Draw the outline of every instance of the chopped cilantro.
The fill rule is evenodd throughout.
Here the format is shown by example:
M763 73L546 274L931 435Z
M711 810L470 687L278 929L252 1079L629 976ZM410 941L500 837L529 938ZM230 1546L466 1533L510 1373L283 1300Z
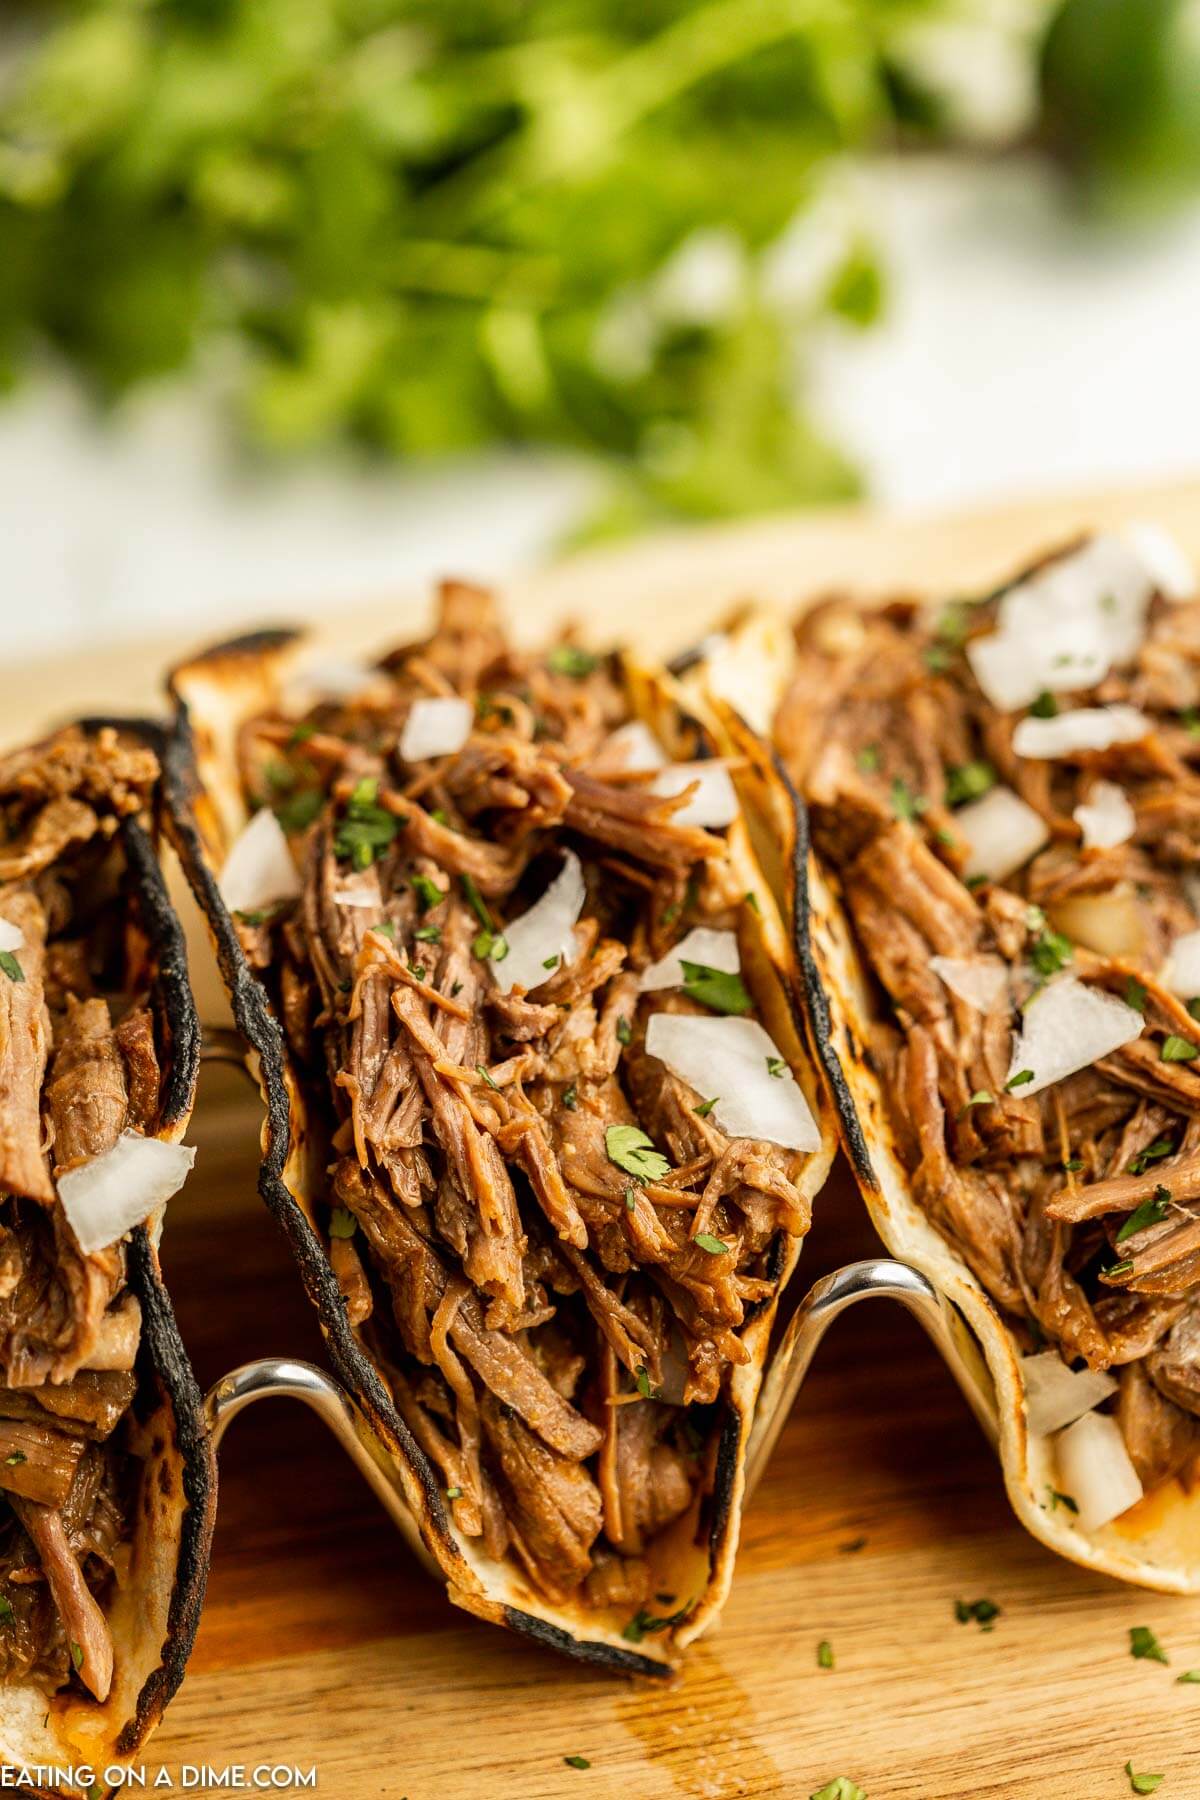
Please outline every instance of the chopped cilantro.
M750 1010L752 1003L738 973L725 971L680 959L684 977L684 991L692 998L716 1012L724 1014L742 1015Z
M632 1186L625 1189L624 1197L626 1210L631 1213L636 1210L636 1191Z
M577 1084L573 1082L563 1089L561 1098L562 1104L567 1110L575 1110L577 1106Z
M334 1207L331 1212L328 1230L330 1237L347 1239L353 1236L357 1228L357 1221L355 1216L348 1208Z
M1200 1047L1179 1035L1171 1034L1164 1039L1161 1050L1161 1060L1169 1062L1190 1062L1200 1056Z
M622 1014L616 1021L616 1037L621 1045L628 1046L632 1038L632 1031L629 1020Z
M1034 1078L1034 1071L1026 1069L1015 1073L1005 1084L1005 1091L1012 1091L1031 1082Z
M1147 991L1143 984L1134 977L1129 975L1125 984L1123 997L1126 1004L1138 1012L1144 1014L1146 1003Z
M298 833L308 828L320 812L325 796L320 787L312 787L293 794L274 807L275 815L284 831L290 834Z
M553 648L547 657L547 666L552 672L569 676L574 679L581 679L593 672L598 665L599 658L593 653L573 644L562 644Z
M1158 1186L1153 1197L1145 1200L1131 1213L1117 1233L1116 1242L1120 1243L1153 1224L1161 1222L1166 1216L1171 1200L1171 1191L1164 1186Z
M1147 1795L1155 1793L1165 1780L1165 1775L1160 1773L1135 1773L1131 1760L1125 1764L1125 1772L1128 1776L1133 1793L1140 1795Z
M1056 1510L1059 1505L1076 1515L1079 1509L1076 1500L1069 1494L1047 1487L1047 1491L1050 1501L1050 1510Z
M25 980L22 968L16 956L11 951L0 951L0 968L13 983L21 983Z
M289 746L297 746L308 741L315 735L316 729L315 724L308 722L301 722L294 726L288 739Z
M822 1640L817 1646L817 1665L823 1669L833 1669L835 1665L833 1649L829 1640Z
M15 1621L15 1612L8 1598L0 1595L0 1623L7 1624Z
M1047 690L1043 690L1035 699L1029 708L1030 716L1041 719L1048 719L1056 717L1058 713L1058 705L1054 695Z
M1155 1140L1131 1159L1127 1166L1127 1172L1136 1175L1142 1174L1150 1164L1173 1154L1175 1145L1170 1137L1163 1136Z
M978 760L947 768L946 775L945 802L948 806L955 807L983 796L995 785L997 778L994 768L985 761Z
M494 1091L500 1091L499 1086L494 1080L486 1066L479 1063L476 1067L476 1073L480 1075L485 1084Z
M1133 1272L1134 1264L1131 1259L1124 1259L1102 1269L1100 1274L1107 1279L1118 1279Z
M880 751L878 745L870 744L861 748L857 755L857 766L862 773L872 773L878 771L880 764Z
M355 869L363 870L371 866L378 852L388 847L397 835L398 821L394 815L378 804L378 779L364 776L355 786L347 802L344 816L336 827L333 845L335 855L341 860L349 859Z
M1055 932L1047 927L1040 932L1030 947L1030 960L1036 972L1043 978L1047 978L1060 971L1073 959L1073 945L1065 935Z
M589 1760L581 1755L574 1754L565 1756L563 1760L566 1765L576 1769L585 1770L590 1768L591 1764Z
M695 1115L704 1118L709 1116L717 1102L718 1095L711 1098L707 1099L698 1104L692 1109Z
M1169 1665L1169 1657L1151 1628L1143 1626L1129 1628L1130 1646L1130 1655L1137 1660L1152 1660L1164 1665Z
M994 1095L988 1090L981 1090L974 1092L960 1110L958 1115L960 1119L970 1110L981 1105L994 1103Z
M463 873L460 878L464 895L481 926L488 930L493 929L493 918L473 877L468 873Z
M649 1399L651 1395L651 1388L648 1373L644 1366L639 1366L636 1371L636 1383L638 1391L642 1398Z
M728 1254L730 1246L711 1234L705 1233L700 1233L692 1241L696 1246L711 1255Z
M441 939L441 928L435 924L430 924L416 929L413 934L416 941L440 943Z
M463 1490L459 1487L455 1486L446 1488L446 1498L451 1501L461 1498Z
M1192 1018L1200 1022L1200 996L1196 996L1187 1001L1186 1006L1186 1010Z
M924 796L914 795L904 780L898 776L892 781L891 794L892 811L898 819L913 822L928 809L928 802Z
M84 1658L83 1648L76 1642L70 1641L70 1652L72 1663L77 1671L81 1669Z
M767 1056L766 1061L768 1073L771 1077L782 1078L788 1069L785 1059L775 1056Z
M1080 1172L1084 1167L1084 1160L1080 1157L1076 1156L1064 1161L1061 1166L1065 1172Z
M547 970L552 970L557 967L560 959L557 953L543 960L542 967Z
M20 1450L16 1450L4 1458L5 1466L15 1467L24 1464L27 1460L26 1453Z
M986 1598L971 1602L967 1602L961 1599L955 1601L955 1618L961 1623L977 1622L983 1631L993 1630L995 1620L1000 1614L1002 1609L994 1602Z
M411 885L421 912L426 912L447 898L448 890L444 890L429 876L423 873L417 873L411 876Z
M1176 1677L1176 1684L1200 1684L1200 1669L1190 1669L1183 1672Z
M848 1777L840 1776L828 1782L810 1796L810 1800L868 1800L866 1790Z
M659 1180L670 1170L669 1160L654 1148L652 1140L638 1127L630 1125L609 1125L605 1133L606 1153L613 1164L642 1182Z
M952 659L952 651L946 644L934 643L926 647L923 653L923 660L926 667L929 671L936 674L945 672L950 666Z

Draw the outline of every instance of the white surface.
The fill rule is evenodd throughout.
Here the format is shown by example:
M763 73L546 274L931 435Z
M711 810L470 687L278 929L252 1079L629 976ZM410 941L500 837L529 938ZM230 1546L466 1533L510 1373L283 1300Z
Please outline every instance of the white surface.
M876 499L902 506L937 506L1121 479L1180 476L1200 471L1200 359L1195 352L1195 296L1200 290L1200 212L1115 239L1098 235L1065 214L1045 173L1032 163L891 164L854 184L892 272L889 320L871 334L831 328L810 357L818 413L861 461ZM227 450L214 403L179 389L143 398L112 429L103 429L64 380L43 379L0 406L0 530L5 548L3 620L7 656L194 626L197 638L237 622L284 617L302 601L320 599L331 608L420 587L442 572L499 579L546 556L587 502L593 478L565 459L507 455L442 472L372 469L348 456L263 473Z

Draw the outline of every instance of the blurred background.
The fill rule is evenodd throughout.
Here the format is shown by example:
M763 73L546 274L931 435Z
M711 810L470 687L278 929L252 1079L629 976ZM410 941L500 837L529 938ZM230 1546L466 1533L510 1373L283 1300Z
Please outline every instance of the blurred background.
M191 636L320 601L331 610L412 588L445 569L499 579L573 545L654 527L856 499L919 508L1200 471L1200 5L1192 0L45 0L6 0L0 11L0 514L6 659L124 638Z

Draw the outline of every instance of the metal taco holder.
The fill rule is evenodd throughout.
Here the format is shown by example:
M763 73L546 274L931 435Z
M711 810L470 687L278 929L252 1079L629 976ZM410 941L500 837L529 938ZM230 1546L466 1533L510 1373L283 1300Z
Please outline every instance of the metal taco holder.
M795 1307L768 1360L748 1444L743 1504L752 1496L828 1328L842 1313L863 1300L891 1298L912 1314L930 1337L993 1446L998 1434L995 1397L981 1357L964 1354L964 1341L975 1341L957 1309L923 1272L898 1260L882 1256L852 1262L818 1279ZM262 1399L287 1398L308 1406L323 1421L425 1566L436 1573L434 1561L426 1552L398 1476L384 1453L374 1447L375 1435L361 1408L336 1378L313 1363L298 1358L266 1357L241 1365L215 1383L205 1397L205 1417L215 1454L231 1422L249 1406ZM248 1075L243 1041L235 1029L205 1026L201 1061L229 1063Z

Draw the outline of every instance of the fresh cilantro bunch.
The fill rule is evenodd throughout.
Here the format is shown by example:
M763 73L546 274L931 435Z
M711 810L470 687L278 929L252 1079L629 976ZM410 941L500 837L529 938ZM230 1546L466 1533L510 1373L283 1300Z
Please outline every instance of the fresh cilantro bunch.
M618 473L607 522L630 523L647 513L725 514L850 492L854 475L796 405L796 332L811 317L836 313L865 324L879 306L879 279L866 246L850 232L815 293L793 306L771 293L769 249L819 190L830 159L879 138L892 117L881 52L892 19L921 13L940 0L578 0L454 0L66 0L10 13L0 94L0 370L10 378L48 342L105 398L206 356L256 443L287 451L346 440L409 458L513 440L601 452Z

